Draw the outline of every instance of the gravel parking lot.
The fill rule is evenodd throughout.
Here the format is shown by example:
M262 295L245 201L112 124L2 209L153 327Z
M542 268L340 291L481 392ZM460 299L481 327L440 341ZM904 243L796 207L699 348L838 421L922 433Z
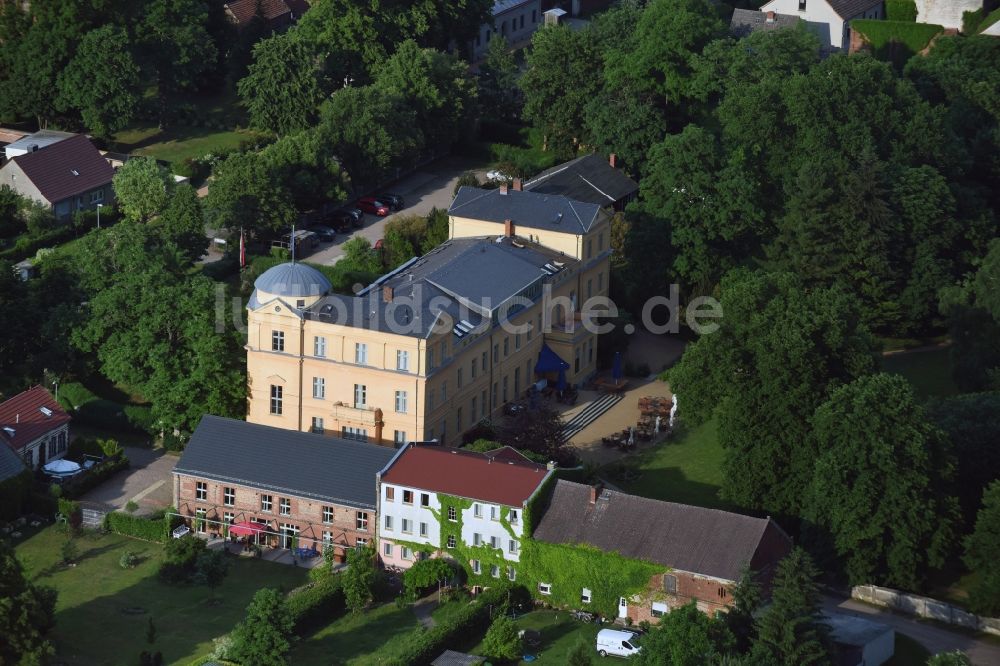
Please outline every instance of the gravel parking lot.
M172 472L178 460L178 456L165 454L162 450L142 447L124 447L131 464L130 468L119 473L84 495L80 500L107 505L122 510L130 500L136 502L140 507L138 513L147 513L169 506L172 500Z

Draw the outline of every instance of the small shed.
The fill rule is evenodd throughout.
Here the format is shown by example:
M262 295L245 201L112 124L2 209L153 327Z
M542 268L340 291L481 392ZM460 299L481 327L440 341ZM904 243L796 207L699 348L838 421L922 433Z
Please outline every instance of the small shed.
M27 281L31 278L37 276L37 270L34 263L34 260L29 258L15 264L14 269L15 273L17 274L21 281Z
M480 656L449 650L448 649L433 661L431 666L478 666L484 663L485 659Z
M559 25L567 14L566 11L560 8L554 8L544 12L544 25L549 26Z
M895 637L894 630L887 625L860 617L839 613L829 613L822 620L831 628L831 636L836 644L841 647L841 665L846 666L880 666L894 656Z

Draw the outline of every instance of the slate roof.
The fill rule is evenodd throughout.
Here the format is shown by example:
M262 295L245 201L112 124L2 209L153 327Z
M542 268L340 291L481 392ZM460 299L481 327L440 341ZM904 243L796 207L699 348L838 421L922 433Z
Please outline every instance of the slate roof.
M26 470L26 465L18 454L11 448L5 445L0 445L0 483L17 476Z
M0 440L5 442L16 451L69 422L71 418L43 386L35 386L0 404ZM42 411L43 408L49 411L49 415Z
M258 4L260 8L260 13L265 20L272 21L292 12L289 7L283 0L234 0L224 5L229 11L237 24L242 26L250 22L258 12Z
M325 294L331 290L331 283L322 272L305 264L288 262L269 268L254 281L254 288L275 296L291 297L317 296Z
M608 160L596 154L588 154L551 168L539 174L525 184L523 189L537 193L561 195L573 200L602 206L607 206L637 193L639 188L638 184L618 169L611 166Z
M4 150L15 150L28 151L32 145L36 146L39 150L77 135L73 133L52 130L40 130L30 135L22 135L17 139L9 143Z
M534 539L545 542L564 544L587 544L605 551L614 551L626 557L657 563L674 569L710 576L724 580L737 580L743 567L751 562L772 521L718 510L660 501L608 490L602 492L594 505L589 504L591 486L558 480L549 505L535 531Z
M576 260L521 238L495 237L450 239L425 255L411 260L356 295L330 294L304 310L302 315L308 319L420 338L429 337L442 322L452 326L463 321L473 329L491 319L491 313L512 297L520 294L533 285L553 278L545 267L559 265L563 271ZM393 301L388 303L383 296L384 287L392 287ZM516 306L509 311L512 316L517 310Z
M882 4L882 0L826 0L832 9L843 19L850 19L874 7Z
M549 472L546 466L528 461L518 461L501 449L487 453L481 453L445 447L412 444L407 446L393 463L382 475L382 482L513 507L521 507L542 483Z
M18 165L47 201L54 203L110 184L115 170L93 145L87 137L82 135L75 136L47 146L37 151L14 157L11 161Z
M448 211L450 215L467 218L501 223L510 218L517 228L523 227L577 234L587 233L606 214L600 205L571 200L565 196L509 189L505 195L501 189L485 189L463 186L459 190Z
M377 497L376 475L398 451L389 447L273 427L205 414L174 469L175 473L243 485L304 498L327 501L344 506L375 510Z
M527 4L533 0L495 0L492 11L492 15L496 16L511 9L515 8L521 5Z
M764 31L772 31L788 27L793 27L801 21L798 16L775 13L774 21L767 22L767 12L744 9L735 9L730 23L730 34L736 37L745 37L753 32Z
M450 650L446 650L431 663L431 666L475 666L484 662L484 658L479 656Z

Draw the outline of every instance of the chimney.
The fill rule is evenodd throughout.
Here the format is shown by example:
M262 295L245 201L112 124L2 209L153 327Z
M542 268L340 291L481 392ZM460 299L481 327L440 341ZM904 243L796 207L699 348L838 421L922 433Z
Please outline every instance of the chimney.
M774 23L775 21L775 12L773 11L768 11L766 15L766 22L769 23Z
M505 183L500 185L499 189L499 193L502 195L507 195L508 193L508 185L509 184Z
M603 485L599 483L595 485L589 487L589 502L591 506L595 504L603 489Z
M512 186L513 190L519 192L523 190L523 187L521 178L514 178Z
M389 285L385 285L382 289L383 302L387 303L391 303L393 299L394 292L393 287Z
M609 163L612 168L617 168L617 156L614 152L609 155Z
M19 424L19 413L17 413L15 423L18 424Z
M504 219L504 235L507 237L513 237L515 234L515 225L511 219Z

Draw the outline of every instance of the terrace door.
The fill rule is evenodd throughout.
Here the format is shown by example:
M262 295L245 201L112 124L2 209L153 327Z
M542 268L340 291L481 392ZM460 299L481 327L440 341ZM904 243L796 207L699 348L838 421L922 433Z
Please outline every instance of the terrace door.
M280 548L291 549L293 546L294 542L299 530L298 528L291 525L282 525L280 529L279 544Z
M627 599L624 597L620 597L619 601L618 612L618 617L622 619L627 618L627 612L628 608L627 603Z

